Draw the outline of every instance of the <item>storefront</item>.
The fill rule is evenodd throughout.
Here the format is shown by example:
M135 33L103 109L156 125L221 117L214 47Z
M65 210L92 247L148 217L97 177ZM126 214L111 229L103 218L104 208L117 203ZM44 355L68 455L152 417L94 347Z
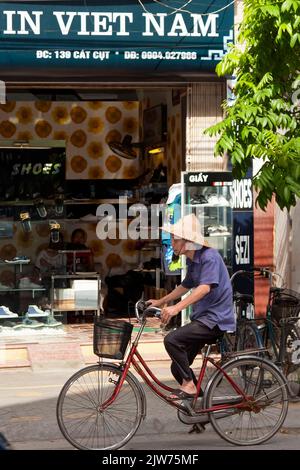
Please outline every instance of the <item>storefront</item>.
M134 300L144 291L146 296L159 295L159 289L169 287L170 281L160 271L160 239L155 237L148 241L122 236L134 218L130 208L137 203L145 205L151 218L151 206L165 203L171 184L180 183L182 171L227 171L226 161L213 158L213 141L202 135L202 130L222 117L221 103L226 94L225 81L217 78L214 70L233 38L234 6L224 0L207 1L200 7L194 2L181 2L125 1L54 1L0 3L0 77L6 100L0 106L1 217L0 224L0 305L18 316L3 316L9 326L24 325L24 317L29 327L40 327L37 322L59 327L55 321L73 322L76 311L85 312L84 319L90 319L102 300L107 314L121 317L130 314ZM100 236L101 213L104 204L115 213L116 230L110 224L108 237ZM56 244L55 264L46 259L49 243ZM103 294L101 300L93 294L101 280ZM42 314L49 309L54 315L54 320ZM79 280L72 278L74 271L81 273ZM71 240L75 230L80 240Z

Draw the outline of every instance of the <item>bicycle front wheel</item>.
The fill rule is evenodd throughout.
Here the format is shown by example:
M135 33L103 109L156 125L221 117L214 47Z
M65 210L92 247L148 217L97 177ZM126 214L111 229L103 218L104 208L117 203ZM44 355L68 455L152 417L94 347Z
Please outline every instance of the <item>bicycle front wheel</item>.
M110 450L117 449L123 446L133 437L139 426L143 415L143 400L139 385L131 374L127 375L118 395L110 405L103 410L100 406L111 397L122 375L122 371L116 365L100 364L81 369L66 382L60 393L57 404L57 421L63 435L74 447L84 450Z
M284 378L275 365L263 359L250 356L242 358L237 358L224 365L223 371L228 375L227 379L222 371L218 371L214 376L209 386L207 394L206 407L210 408L222 403L233 403L231 408L210 413L210 420L216 432L225 440L236 445L254 445L263 443L276 434L284 422L288 409L288 400L286 383ZM243 401L242 395L235 391L228 378L237 385L247 395L248 401L244 401L244 406L238 409L235 405Z

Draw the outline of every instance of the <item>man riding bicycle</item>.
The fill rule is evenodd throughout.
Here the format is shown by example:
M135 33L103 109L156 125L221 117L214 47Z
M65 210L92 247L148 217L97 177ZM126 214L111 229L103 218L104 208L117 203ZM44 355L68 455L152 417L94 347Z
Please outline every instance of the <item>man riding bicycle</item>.
M148 304L157 307L163 307L161 318L163 324L167 324L171 318L177 315L184 309L192 305L192 312L189 323L170 332L166 335L164 341L165 347L172 361L171 372L181 387L170 397L174 399L191 398L195 395L197 381L190 366L201 348L208 343L213 343L216 339L221 337L226 330L235 331L235 319L233 311L232 289L228 272L223 260L218 251L207 244L201 232L200 222L194 214L190 214L180 219L176 224L164 226L163 230L169 232L172 237L172 245L175 255L185 255L187 259L187 273L185 278L178 287L159 300L149 299ZM170 302L178 299L192 289L189 295L174 305L166 306Z

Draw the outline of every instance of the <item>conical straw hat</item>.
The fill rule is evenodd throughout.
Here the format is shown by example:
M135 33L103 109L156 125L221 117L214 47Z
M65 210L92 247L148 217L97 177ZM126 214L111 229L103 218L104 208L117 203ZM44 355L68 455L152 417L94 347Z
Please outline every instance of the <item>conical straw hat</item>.
M190 241L203 246L209 246L207 242L206 242L202 233L200 221L198 219L195 214L189 214L180 219L174 224L168 224L163 226L162 229L164 231L174 235L174 236L185 240Z

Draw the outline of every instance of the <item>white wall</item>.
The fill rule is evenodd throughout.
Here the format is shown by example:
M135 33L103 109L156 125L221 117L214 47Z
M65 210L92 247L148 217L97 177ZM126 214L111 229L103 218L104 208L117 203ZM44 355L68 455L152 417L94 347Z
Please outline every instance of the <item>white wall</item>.
M275 222L274 227L275 235L274 233L275 245L274 247L275 251L274 255L275 265L275 271L279 273L283 278L285 282L287 287L290 287L291 281L290 270L291 272L291 246L290 241L291 237L290 220L290 216L286 209L282 211L276 203L275 208Z
M297 199L297 205L291 211L292 222L291 253L291 288L299 292L300 292L300 243L299 239L300 233L300 199Z
M300 201L298 198L297 205L293 208L292 208L289 215L288 210L281 211L278 206L276 206L275 217L275 269L284 277L287 287L300 292L300 244L299 240L300 228Z

